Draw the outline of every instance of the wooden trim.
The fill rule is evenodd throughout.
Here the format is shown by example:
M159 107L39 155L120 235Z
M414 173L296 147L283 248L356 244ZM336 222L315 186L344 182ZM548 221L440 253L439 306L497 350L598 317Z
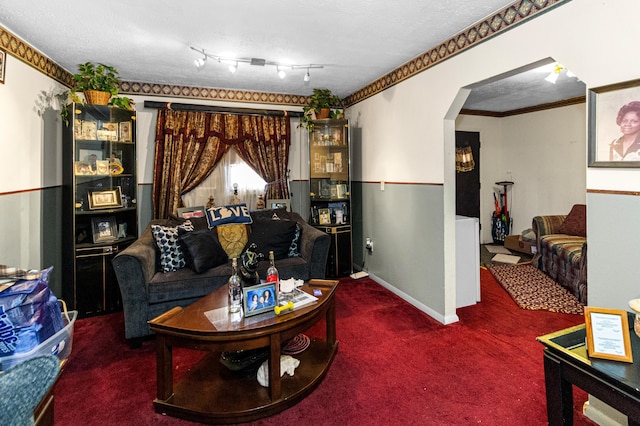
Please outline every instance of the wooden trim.
M235 114L242 115L255 115L266 116L285 117L289 116L294 117L301 117L303 113L298 111L278 110L257 109L249 108L236 108L216 106L178 103L172 102L167 102L145 101L143 106L146 108L167 109L181 111L193 111L213 113Z
M463 109L460 112L461 115L467 115L484 116L501 118L511 116L535 112L545 110L564 107L579 104L586 103L586 95L585 95L548 103L501 112L479 110Z
M617 195L638 196L640 196L640 192L638 191L634 191L612 190L605 190L591 189L587 189L587 193L596 194Z

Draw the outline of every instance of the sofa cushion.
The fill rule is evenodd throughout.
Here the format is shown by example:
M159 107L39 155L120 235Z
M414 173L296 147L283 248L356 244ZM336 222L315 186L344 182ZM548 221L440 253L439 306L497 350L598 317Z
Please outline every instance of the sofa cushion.
M151 230L160 253L160 271L167 272L175 271L182 268L186 265L185 258L178 240L179 230L186 231L193 231L193 226L189 220L180 225L174 226L151 225Z
M220 225L232 223L237 224L252 224L252 219L248 209L245 203L240 204L206 208L206 214L209 228L213 228Z
M226 253L229 259L231 259L239 257L243 250L248 240L248 225L240 224L228 224L226 225L218 226L214 229L217 233L219 242Z
M207 229L192 232L188 232L180 236L179 240L182 246L187 266L195 272L199 274L209 269L223 264L228 261L228 256L218 241L213 232Z
M560 227L558 231L559 233L564 234L577 236L586 237L586 205L582 204L577 204L572 207L570 212L567 216L565 220Z
M289 252L296 233L297 225L295 221L285 220L257 220L253 223L251 233L245 246L246 247L253 243L257 244L257 253L262 253L268 260L269 251L273 251L275 260L289 258Z

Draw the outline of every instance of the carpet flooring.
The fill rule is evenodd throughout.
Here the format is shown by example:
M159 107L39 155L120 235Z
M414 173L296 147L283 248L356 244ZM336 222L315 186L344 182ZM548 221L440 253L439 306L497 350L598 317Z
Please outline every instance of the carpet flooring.
M545 311L527 311L519 309L486 269L481 271L481 303L458 310L459 322L444 326L367 277L359 280L342 279L336 294L338 353L323 382L305 399L280 414L252 423L258 425L303 424L314 425L522 425L547 425L542 345L535 340L538 336L582 323L579 316ZM118 425L187 425L192 423L155 413L152 402L156 394L154 340L145 341L140 349L130 349L125 341L122 312L76 321L72 353L55 388L55 424L67 426ZM202 353L184 349L174 349L174 372L177 377L201 358ZM580 411L588 395L574 387L574 425L593 425ZM323 321L304 333L310 336L324 336L324 325Z
M583 305L571 293L530 263L514 265L494 264L487 265L488 270L492 273L499 283L505 289L520 308L531 310L545 310L570 314L583 315Z

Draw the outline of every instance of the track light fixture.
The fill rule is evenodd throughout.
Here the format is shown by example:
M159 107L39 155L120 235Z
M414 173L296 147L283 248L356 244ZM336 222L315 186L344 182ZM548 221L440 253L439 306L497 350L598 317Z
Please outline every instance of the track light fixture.
M572 72L559 63L555 63L552 71L545 77L545 81L546 81L555 85L562 71L566 71L566 76L570 78L578 77Z
M317 64L299 65L282 64L280 63L259 58L227 58L220 56L207 53L204 49L201 49L191 46L190 49L201 54L204 57L195 59L194 62L197 68L200 69L205 65L208 58L212 59L220 63L227 63L229 71L233 73L236 72L239 63L244 63L255 66L275 66L277 71L278 76L283 80L286 76L284 69L289 69L293 70L302 69L307 69L306 73L304 77L304 82L309 82L310 78L309 69L320 69L325 67Z

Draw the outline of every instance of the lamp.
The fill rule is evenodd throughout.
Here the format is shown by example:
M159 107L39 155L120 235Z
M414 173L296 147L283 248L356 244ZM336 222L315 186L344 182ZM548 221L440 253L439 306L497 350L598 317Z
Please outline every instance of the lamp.
M190 49L201 54L204 57L193 60L198 70L205 65L207 58L211 58L219 63L224 63L229 64L228 70L233 73L237 70L239 63L243 63L255 66L272 66L276 67L278 76L282 79L286 78L286 73L283 68L294 70L301 69L306 69L307 71L304 77L304 82L309 82L310 78L309 69L319 69L324 68L324 65L315 64L295 65L288 64L271 61L261 58L235 58L225 57L208 53L203 49L198 48L191 46Z
M461 172L467 172L472 171L475 167L475 162L473 158L472 150L470 146L464 147L456 147L456 171Z

